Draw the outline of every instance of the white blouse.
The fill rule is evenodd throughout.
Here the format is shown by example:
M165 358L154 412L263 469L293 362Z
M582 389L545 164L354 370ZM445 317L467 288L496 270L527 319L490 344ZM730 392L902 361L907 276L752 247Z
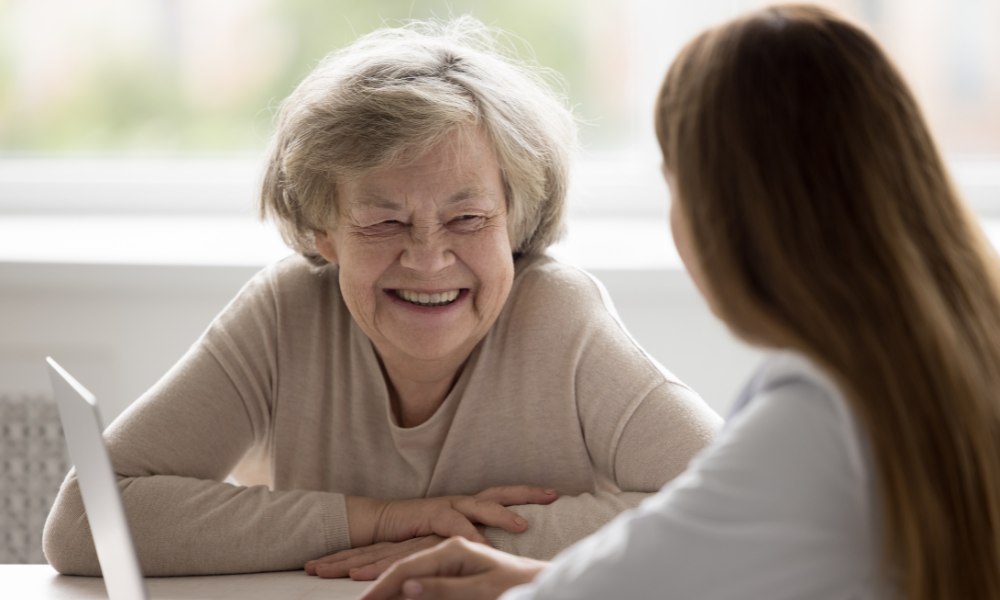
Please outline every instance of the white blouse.
M696 457L687 471L637 508L623 514L596 533L563 551L533 583L509 590L501 600L647 598L712 600L849 599L870 600L888 598L879 568L880 523L869 446L838 389L831 380L800 355L782 353L766 362L747 386L736 404L741 407L713 444Z

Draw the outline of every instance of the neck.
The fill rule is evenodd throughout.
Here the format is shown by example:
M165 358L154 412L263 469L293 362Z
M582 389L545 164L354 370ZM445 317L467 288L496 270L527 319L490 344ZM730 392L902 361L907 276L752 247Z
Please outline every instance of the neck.
M456 381L464 363L452 364L430 364L419 362L405 361L402 366L383 359L383 365L389 384L392 407L400 427L413 427L424 423L434 414L444 401Z

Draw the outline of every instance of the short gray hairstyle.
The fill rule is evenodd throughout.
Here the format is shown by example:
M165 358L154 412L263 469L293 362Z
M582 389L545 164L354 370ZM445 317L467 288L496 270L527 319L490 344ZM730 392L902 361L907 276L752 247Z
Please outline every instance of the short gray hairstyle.
M447 22L423 21L375 31L326 57L281 104L262 186L259 208L261 216L275 221L286 244L319 266L326 262L315 249L314 232L328 228L337 216L337 182L414 158L460 126L479 128L494 147L507 197L508 225L515 255L540 252L561 237L570 163L576 147L576 123L562 96L550 84L553 72L523 61L503 46L503 34L465 15Z

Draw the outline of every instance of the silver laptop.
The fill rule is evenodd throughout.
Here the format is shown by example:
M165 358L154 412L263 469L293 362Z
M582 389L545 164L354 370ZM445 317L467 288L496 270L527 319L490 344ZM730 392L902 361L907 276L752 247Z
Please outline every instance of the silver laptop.
M76 473L109 600L147 600L148 596L109 456L103 441L101 424L95 397L49 356L48 363L53 391L58 407L71 461L76 469Z

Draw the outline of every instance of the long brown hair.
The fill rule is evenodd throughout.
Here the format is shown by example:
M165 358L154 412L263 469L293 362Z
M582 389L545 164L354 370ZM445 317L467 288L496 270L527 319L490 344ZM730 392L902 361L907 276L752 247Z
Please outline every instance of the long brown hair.
M871 441L883 521L883 567L888 582L908 600L1000 598L1000 287L996 257L955 191L917 105L901 76L873 39L856 26L824 10L807 6L778 6L764 9L701 34L682 51L667 75L657 105L657 133L696 252L696 259L715 310L736 333L752 341L797 349L826 369L837 381Z

